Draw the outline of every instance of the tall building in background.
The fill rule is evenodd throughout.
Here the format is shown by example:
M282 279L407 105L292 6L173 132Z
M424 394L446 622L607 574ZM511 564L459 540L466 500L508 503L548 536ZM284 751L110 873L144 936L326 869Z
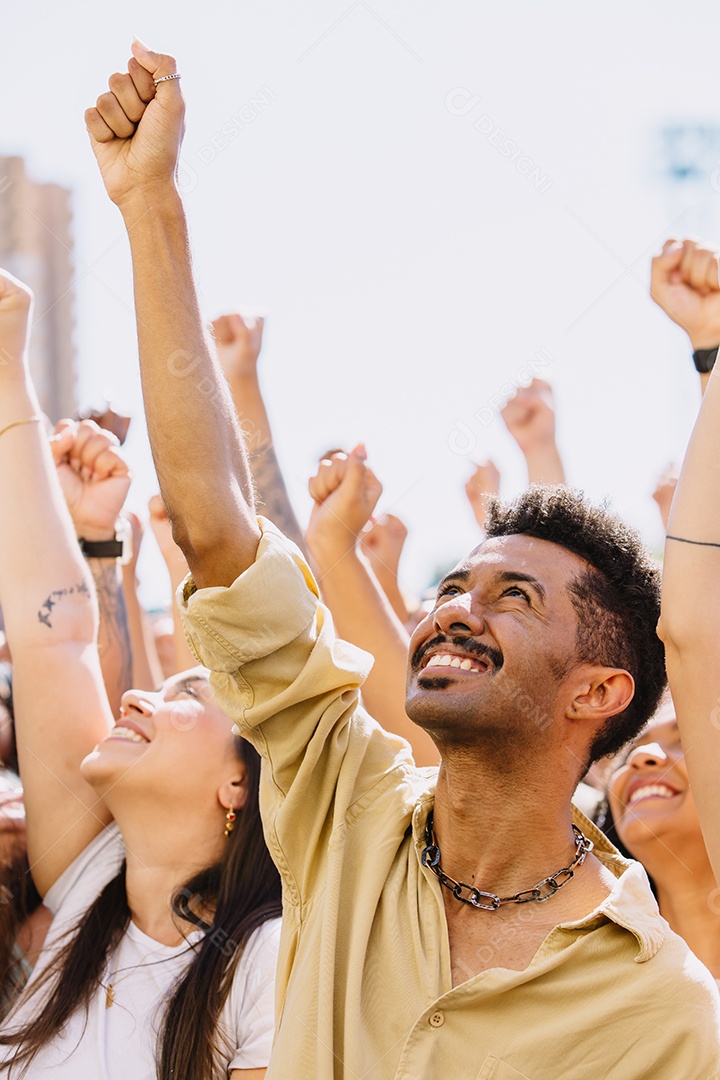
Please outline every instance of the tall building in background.
M53 421L76 414L76 354L74 342L74 307L70 191L56 184L35 182L28 177L22 157L0 157L0 265L32 287L35 298L30 354L31 370L42 408Z

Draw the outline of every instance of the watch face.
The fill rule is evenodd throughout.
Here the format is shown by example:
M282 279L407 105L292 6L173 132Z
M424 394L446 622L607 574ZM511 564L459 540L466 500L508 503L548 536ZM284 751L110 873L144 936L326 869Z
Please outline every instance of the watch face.
M697 371L701 373L707 373L713 370L718 352L718 347L705 350L696 350L693 354L694 363Z

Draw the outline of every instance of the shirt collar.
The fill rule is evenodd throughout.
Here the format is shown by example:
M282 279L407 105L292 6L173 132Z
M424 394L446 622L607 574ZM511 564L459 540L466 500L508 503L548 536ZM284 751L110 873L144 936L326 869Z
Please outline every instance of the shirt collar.
M660 915L657 903L651 891L645 870L637 861L625 859L598 828L573 805L572 820L594 844L593 853L616 880L611 891L602 903L580 920L561 924L562 929L589 929L609 920L631 933L639 944L635 961L639 963L651 959L658 951L666 936L666 924ZM420 862L425 843L425 829L428 815L434 804L434 790L420 797L413 811L412 832L416 854Z

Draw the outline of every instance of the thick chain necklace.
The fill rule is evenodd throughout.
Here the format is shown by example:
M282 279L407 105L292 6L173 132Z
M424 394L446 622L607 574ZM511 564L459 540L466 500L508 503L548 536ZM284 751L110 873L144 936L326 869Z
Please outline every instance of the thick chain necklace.
M531 888L517 893L511 896L503 897L454 880L442 870L440 862L440 850L435 839L433 824L433 811L429 812L425 833L426 845L422 852L422 863L437 876L441 884L451 891L456 899L477 909L489 911L497 910L501 905L526 903L533 901L541 903L553 897L563 885L573 878L575 869L583 864L587 855L595 846L573 823L572 827L575 838L575 857L570 865L545 878Z

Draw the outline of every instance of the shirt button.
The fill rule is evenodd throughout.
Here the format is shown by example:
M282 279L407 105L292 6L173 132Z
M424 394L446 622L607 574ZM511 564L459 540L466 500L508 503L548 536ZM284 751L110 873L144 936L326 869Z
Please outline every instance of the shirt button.
M434 1027L437 1028L441 1027L444 1023L445 1018L443 1012L437 1011L429 1017L429 1024Z

